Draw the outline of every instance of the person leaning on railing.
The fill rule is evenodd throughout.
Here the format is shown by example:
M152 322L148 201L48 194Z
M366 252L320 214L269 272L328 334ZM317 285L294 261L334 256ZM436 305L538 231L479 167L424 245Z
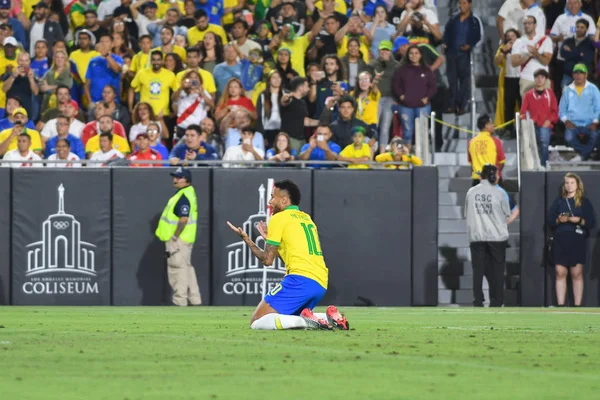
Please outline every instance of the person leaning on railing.
M569 270L572 279L574 300L574 306L580 306L582 301L584 285L583 274L583 266L586 261L586 241L590 231L595 225L594 209L590 201L584 197L584 186L579 176L572 173L566 173L559 197L553 203L547 215L547 224L553 231L552 261L555 265L556 277L556 292L558 306L564 306L567 288L567 275Z
M400 138L394 138L390 144L390 152L382 153L375 157L375 162L400 162L409 163L415 166L421 166L424 162L418 157L410 153L408 147L404 145L404 140ZM406 165L392 165L390 164L385 166L385 168L392 169L405 169L409 167Z
M339 154L337 160L351 162L347 169L370 169L369 165L361 163L363 162L367 162L372 160L372 155L371 148L368 144L364 142L365 138L365 129L360 126L352 127L352 135L353 143L346 146Z

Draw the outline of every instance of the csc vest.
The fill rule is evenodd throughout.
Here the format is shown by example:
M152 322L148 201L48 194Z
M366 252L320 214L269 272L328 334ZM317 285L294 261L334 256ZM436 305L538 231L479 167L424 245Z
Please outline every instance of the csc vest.
M197 201L195 192L193 186L189 186L178 191L168 202L162 214L157 228L155 234L161 241L165 242L170 240L173 236L176 230L179 219L174 213L174 208L182 195L186 196L190 203L190 212L186 226L180 235L180 239L188 243L194 243L195 241L197 228Z

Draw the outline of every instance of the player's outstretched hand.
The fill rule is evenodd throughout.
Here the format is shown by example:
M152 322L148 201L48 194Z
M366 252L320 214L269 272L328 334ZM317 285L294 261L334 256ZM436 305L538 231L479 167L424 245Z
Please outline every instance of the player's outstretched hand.
M257 223L257 229L260 235L266 240L268 235L268 227L266 223L267 222L261 221Z
M237 234L243 239L244 239L248 237L241 227L236 227L228 221L227 222L228 226Z

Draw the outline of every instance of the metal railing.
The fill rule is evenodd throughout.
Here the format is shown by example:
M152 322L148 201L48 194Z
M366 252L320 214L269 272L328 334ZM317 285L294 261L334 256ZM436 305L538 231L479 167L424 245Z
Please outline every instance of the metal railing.
M123 162L126 162L131 165L125 165L121 163L109 163L99 168L128 168L135 165L142 167L146 165L152 165L151 169L156 166L175 167L179 166L204 168L223 167L224 164L237 166L242 165L249 168L266 166L273 167L280 167L293 166L297 168L312 168L313 165L320 165L330 167L343 167L354 164L344 161L297 160L284 162L263 160L241 161L207 160L193 160L172 164L165 160L132 160L118 159ZM63 164L94 165L93 168L98 168L96 164L106 164L106 161L88 160L29 160L25 161L19 160L0 160L1 167L11 167L5 164L33 164L27 167L35 168L45 168L45 164ZM389 162L361 161L360 164L368 165L374 169L386 169L385 167L391 165L412 168L412 164L408 162L391 161Z

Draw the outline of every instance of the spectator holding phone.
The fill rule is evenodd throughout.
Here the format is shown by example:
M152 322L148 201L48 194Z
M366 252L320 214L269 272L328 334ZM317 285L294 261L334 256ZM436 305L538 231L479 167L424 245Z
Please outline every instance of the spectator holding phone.
M593 206L589 200L584 197L584 186L580 177L573 173L566 173L560 195L553 203L548 213L547 224L553 231L554 236L552 253L556 274L556 293L558 306L565 306L567 286L567 275L570 271L573 286L574 306L581 306L584 288L583 267L586 261L586 240L589 235L589 231L595 227L595 218Z
M300 151L299 160L336 161L341 150L340 146L331 140L332 136L331 130L327 124L322 124L317 129L315 134L310 138L309 143L305 144ZM331 166L322 164L310 164L307 166L314 168L331 168Z
M37 96L39 92L39 87L35 80L34 70L30 68L31 59L28 53L24 51L17 56L17 67L12 69L12 73L8 73L4 76L2 89L7 97L14 96L18 96L21 100L23 107L27 110L32 110L32 96Z
M420 158L410 153L408 148L404 144L404 140L400 138L394 138L390 144L390 151L377 155L375 159L376 162L398 162L409 163L415 166L421 166L423 163ZM406 169L407 165L395 165L389 164L384 167L388 169Z
M203 119L207 117L208 113L214 106L214 102L212 97L208 91L204 89L202 76L195 70L189 70L185 74L182 80L181 87L174 92L172 96L172 102L176 105L177 117L177 129L178 137L182 137L185 133L186 128L191 125L199 125Z
M232 146L227 149L223 157L223 161L258 161L264 159L264 150L253 146L253 138L255 133L253 129L249 126L242 129L242 143L236 146ZM239 168L252 167L256 165L222 163L224 168Z

